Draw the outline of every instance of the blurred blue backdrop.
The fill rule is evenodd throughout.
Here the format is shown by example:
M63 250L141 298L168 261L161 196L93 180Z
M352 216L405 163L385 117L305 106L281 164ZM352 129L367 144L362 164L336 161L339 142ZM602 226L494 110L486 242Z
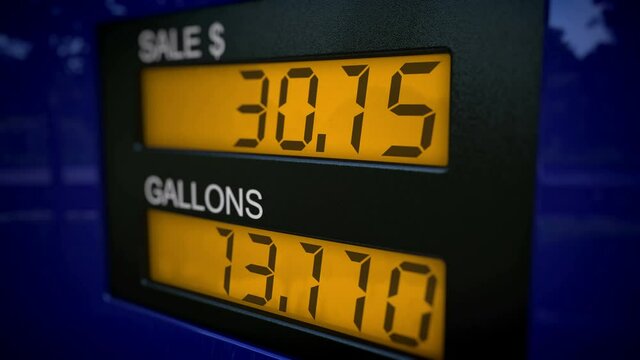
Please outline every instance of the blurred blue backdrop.
M237 341L117 300L108 295L102 194L98 79L95 29L98 23L200 7L224 2L199 0L85 1L7 1L0 3L0 244L0 273L3 332L0 342L1 358L55 357L72 358L217 358L257 358L277 356ZM637 359L640 312L640 272L637 259L640 248L640 124L635 108L640 100L640 51L638 10L632 1L551 0L548 4L541 97L535 217L533 221L533 257L529 338L531 359Z

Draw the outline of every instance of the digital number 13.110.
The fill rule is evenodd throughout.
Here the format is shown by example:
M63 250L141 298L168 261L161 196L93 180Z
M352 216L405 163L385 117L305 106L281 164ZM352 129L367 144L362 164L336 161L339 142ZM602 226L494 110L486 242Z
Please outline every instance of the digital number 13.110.
M298 67L289 69L285 76L280 80L280 88L275 138L283 150L300 151L306 148L312 142L316 115L316 101L318 93L319 79L311 67ZM387 156L416 158L431 145L435 117L435 112L426 104L409 104L400 102L400 93L403 78L408 75L423 74L429 74L440 62L406 62L390 77L387 109L397 116L422 116L421 134L418 145L391 145L380 155ZM241 113L257 115L257 136L250 138L241 138L236 141L234 147L256 148L265 137L269 83L269 79L261 69L240 71L243 78L247 80L260 82L260 98L258 103L240 105L237 110ZM304 133L301 139L294 139L285 137L285 125L287 121L297 121L287 117L284 113L282 107L287 103L289 84L294 79L308 79L307 102L313 109L304 117ZM367 87L370 69L368 65L351 65L342 67L347 77L357 77L357 85L355 101L360 108L359 112L353 116L350 144L355 152L359 154L363 126L365 119L365 107L367 95ZM315 152L324 152L326 134L318 134Z
M412 319L419 323L417 333L411 334L402 334L394 329L396 307L392 303L392 299L398 295L402 274L411 273L418 275L419 280L423 285L417 286L423 289L420 293L424 302L429 305L429 310L433 304L437 281L436 276L427 265L411 261L398 261L397 265L390 272L388 276L389 285L384 313L383 328L390 340L395 343L411 347L415 347L427 340L431 315L431 310L418 312ZM252 243L266 247L267 259L266 264L258 264L252 263L245 266L246 270L257 275L264 276L265 285L255 292L246 294L241 300L255 305L263 306L272 301L278 253L278 248L270 236L248 232L248 237ZM354 280L361 294L355 299L353 319L353 325L361 332L367 293L372 255L364 252L344 250L344 261L354 263L358 268L358 276ZM313 278L313 285L308 289L309 298L307 310L312 319L316 319L323 264L324 246L303 241L298 241L301 256L305 254L312 256L313 262L311 273L308 275ZM217 227L218 234L226 240L226 258L228 262L225 266L223 285L224 290L227 296L231 296L234 240L236 232L229 228ZM281 296L279 300L279 311L287 313L287 297ZM412 278L407 278L403 281L416 281ZM333 296L339 299L339 293Z

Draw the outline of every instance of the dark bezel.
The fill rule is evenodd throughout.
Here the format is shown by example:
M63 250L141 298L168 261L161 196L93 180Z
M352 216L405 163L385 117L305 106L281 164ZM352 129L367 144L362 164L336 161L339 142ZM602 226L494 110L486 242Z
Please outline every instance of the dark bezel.
M445 1L349 1L267 0L197 10L107 25L100 29L100 55L102 80L108 246L111 294L293 357L368 355L399 357L408 355L305 324L148 281L146 205L141 186L149 174L261 190L265 214L260 220L182 211L178 212L246 226L443 258L447 264L446 358L485 356L519 358L525 356L531 220L543 13L543 2L494 1L489 12L484 4L455 4ZM447 50L452 56L449 165L447 169L305 158L145 149L141 144L140 71L144 65L138 60L137 36L141 30L200 24L203 29L202 50L206 50L206 27L215 20L224 24L227 48L219 64L383 55ZM163 66L218 63L205 52L203 59L157 64Z

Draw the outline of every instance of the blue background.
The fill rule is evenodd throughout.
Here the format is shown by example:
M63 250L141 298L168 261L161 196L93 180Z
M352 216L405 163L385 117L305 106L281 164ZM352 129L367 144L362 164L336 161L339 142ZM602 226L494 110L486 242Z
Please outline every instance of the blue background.
M198 0L170 1L7 1L0 4L0 245L0 306L3 334L0 338L0 357L139 358L259 358L278 355L110 297L107 292L106 241L104 231L97 60L95 31L97 23L194 8L222 2ZM640 99L640 52L638 10L632 1L553 0L548 2L541 95L535 217L533 221L533 253L529 343L531 359L565 359L636 358L640 340L640 274L638 258L640 243L640 120L636 112Z

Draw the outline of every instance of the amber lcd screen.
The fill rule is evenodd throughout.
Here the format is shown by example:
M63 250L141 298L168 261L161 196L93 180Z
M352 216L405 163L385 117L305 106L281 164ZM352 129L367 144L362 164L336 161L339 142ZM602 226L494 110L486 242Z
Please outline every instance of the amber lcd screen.
M324 60L241 64L159 67L149 67L142 70L141 79L144 144L150 148L160 148L307 157L447 167L449 151L449 115L451 59L449 54L421 54L412 55Z
M154 281L276 314L424 357L439 359L443 358L445 306L445 264L441 259L383 250L252 228L158 210L149 209L148 217L150 278Z

